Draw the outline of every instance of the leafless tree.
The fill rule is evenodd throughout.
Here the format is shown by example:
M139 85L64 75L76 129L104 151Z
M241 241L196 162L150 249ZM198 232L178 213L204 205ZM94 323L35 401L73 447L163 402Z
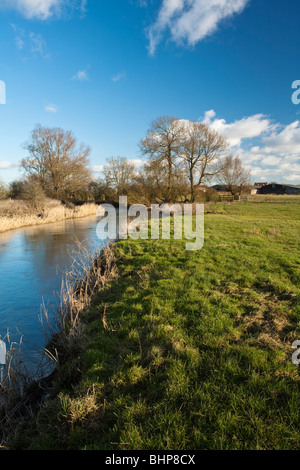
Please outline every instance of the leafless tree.
M90 148L82 144L77 150L77 142L72 132L63 130L59 128L49 128L38 125L33 130L30 141L24 146L30 155L21 161L20 165L27 175L35 177L39 182L48 196L60 199L68 197L73 198L87 190L91 177L90 171L88 168L88 157L90 153Z
M229 191L233 196L240 195L249 187L250 183L250 178L251 174L249 169L244 168L241 159L237 156L230 155L226 156L219 173L218 179L220 183L226 185Z
M118 195L126 195L128 192L128 190L132 183L136 174L136 169L134 164L130 162L125 158L121 157L113 157L108 160L106 165L105 165L103 170L104 180L107 186L112 188L116 191Z
M203 184L207 182L218 173L220 168L219 163L220 159L228 145L226 139L221 136L216 132L203 123L187 121L185 125L185 134L182 141L181 157L187 172L187 176L190 183L191 202L194 202L196 190Z
M182 123L176 118L166 116L168 117L160 117L153 122L145 138L141 141L140 146L142 153L150 158L151 162L156 162L158 165L156 169L160 168L167 176L166 189L166 200L171 201L174 197L173 193L174 185L174 180L180 152L184 127Z

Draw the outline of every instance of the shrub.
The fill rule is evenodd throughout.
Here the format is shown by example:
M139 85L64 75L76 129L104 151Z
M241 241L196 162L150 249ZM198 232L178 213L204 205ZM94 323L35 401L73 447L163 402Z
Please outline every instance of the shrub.
M219 201L219 195L218 191L217 191L213 188L208 188L205 194L206 202L215 202Z
M34 180L28 180L24 182L23 187L21 191L20 197L27 202L27 203L33 210L38 211L43 211L45 204L46 200L46 196L43 189L38 181Z

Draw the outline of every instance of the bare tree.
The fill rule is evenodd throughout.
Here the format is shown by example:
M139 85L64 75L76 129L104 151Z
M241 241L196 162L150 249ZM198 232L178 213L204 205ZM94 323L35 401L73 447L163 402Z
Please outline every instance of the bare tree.
M92 181L89 186L89 194L92 200L96 202L96 203L100 203L105 201L108 200L113 201L116 194L114 190L109 186L103 178L99 178L97 179Z
M207 182L218 173L220 168L219 163L220 159L228 145L227 141L215 131L203 123L187 121L185 125L185 135L182 141L181 157L186 168L187 174L190 184L191 202L194 202L196 190L203 184Z
M140 200L147 204L165 202L168 198L168 176L164 166L161 162L154 160L148 160L145 164L142 172L139 173L135 178L135 190L136 194L140 196Z
M90 148L81 144L78 150L76 139L70 131L65 131L58 128L48 128L37 125L32 133L30 142L27 143L25 147L29 154L27 158L23 159L20 165L27 175L33 176L38 180L46 194L57 199L66 197L75 198L77 194L81 194L87 190L91 177L90 171L88 168L88 157L90 153Z
M116 191L118 195L126 195L128 192L128 190L132 183L136 174L136 169L134 164L130 162L125 158L121 157L113 158L108 159L107 163L104 167L103 172L105 182L107 186L112 188Z
M220 170L218 179L220 183L226 185L229 191L233 196L240 195L249 187L250 183L250 171L243 167L241 159L238 156L228 155L225 159Z
M167 175L166 198L170 202L174 197L173 193L175 172L178 162L182 140L182 135L184 127L181 121L173 117L158 117L152 124L146 137L140 142L140 147L144 155L149 156L150 160L157 163L160 166L155 169L159 168Z

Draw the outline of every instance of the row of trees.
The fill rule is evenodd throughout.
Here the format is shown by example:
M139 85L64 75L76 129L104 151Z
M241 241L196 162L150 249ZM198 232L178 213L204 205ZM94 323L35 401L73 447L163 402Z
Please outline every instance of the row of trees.
M140 202L174 202L180 200L193 202L206 185L215 180L227 186L232 195L241 194L250 184L250 173L243 166L239 157L227 154L229 145L226 139L204 123L179 120L172 117L161 117L153 122L146 136L140 143L140 151L147 158L142 170L137 171L132 163L123 158L110 158L103 170L103 176L98 182L98 188L110 198L123 193Z
M249 172L244 169L239 158L227 154L228 141L204 123L180 120L170 117L161 117L153 122L145 137L140 143L140 150L145 159L144 167L137 169L134 164L122 157L108 159L98 180L93 180L89 165L90 148L84 145L78 147L76 139L71 132L66 132L61 129L43 127L39 125L33 130L30 140L25 147L29 155L21 161L20 166L24 173L24 180L12 183L9 194L13 197L40 197L44 195L51 198L76 202L115 200L121 195L127 195L131 202L146 203L159 202L194 201L205 185L214 179L228 186L232 194L241 193L249 183Z

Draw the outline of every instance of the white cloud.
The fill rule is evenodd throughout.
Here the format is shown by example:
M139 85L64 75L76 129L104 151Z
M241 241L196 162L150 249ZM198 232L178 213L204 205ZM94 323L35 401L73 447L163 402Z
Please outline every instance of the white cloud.
M53 16L60 16L63 10L66 8L76 9L81 11L81 12L85 11L86 0L0 0L0 8L6 8L13 9L18 11L25 17L29 19L36 18L40 20L45 20Z
M0 161L0 169L3 170L8 170L13 168L17 166L17 164L7 161Z
M112 81L115 82L117 82L124 78L126 78L126 72L124 71L122 72L121 72L115 76L113 78L112 76Z
M214 118L216 116L216 112L214 110L210 110L206 112L204 118L203 122L206 124L210 124L213 117Z
M286 180L290 182L291 184L296 183L294 184L299 185L300 179L300 168L298 168L298 173L292 174L290 174L286 176Z
M45 111L55 114L58 110L58 107L54 104L49 104L45 106Z
M0 0L0 7L6 7L11 9L15 9L27 18L37 18L43 20L47 19L51 16L59 14L61 7L64 2L61 0Z
M162 0L162 4L156 21L149 29L149 50L150 54L154 54L157 47L162 38L163 34L168 30L172 40L176 42L185 42L189 45L194 45L216 31L222 21L242 12L250 0Z
M269 152L273 152L275 148L281 155L292 154L298 153L298 159L300 156L300 121L296 121L285 127L283 126L279 127L279 132L272 132L271 135L265 137L263 141L266 148Z
M140 169L143 168L143 167L145 163L143 160L139 159L131 159L130 158L129 163L135 164L134 165L136 169Z
M94 165L92 171L95 173L102 173L102 172L104 169L104 165Z
M271 167L277 166L281 163L281 159L278 156L272 155L266 157L262 157L260 161L263 166L267 166Z
M226 138L231 146L240 146L243 140L261 136L264 132L268 131L274 127L269 119L263 115L259 114L237 120L232 123L228 124L224 119L217 119L211 120L216 116L215 111L211 110L205 113L203 122L210 125L214 129Z
M257 114L252 116L244 117L231 123L227 123L225 119L218 119L214 110L206 111L203 121L217 131L227 139L231 147L229 150L239 155L245 166L251 170L252 177L261 181L269 181L288 182L296 184L300 184L300 121L296 121L285 126L278 123L274 123L267 117L261 114Z
M89 79L88 74L86 70L79 70L72 78L72 80L84 81L88 81Z

